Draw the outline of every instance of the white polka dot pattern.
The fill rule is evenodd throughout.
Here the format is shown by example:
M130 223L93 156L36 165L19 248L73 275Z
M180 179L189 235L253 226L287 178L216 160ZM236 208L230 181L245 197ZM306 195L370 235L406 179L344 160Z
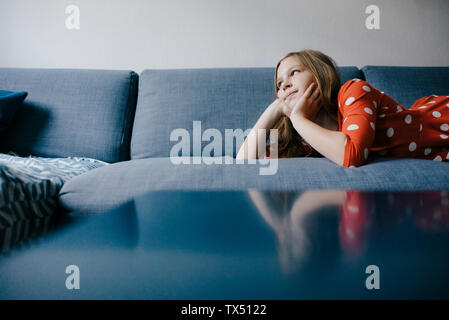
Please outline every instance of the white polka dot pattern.
M387 137L391 138L394 134L394 129L392 128L390 128L388 129L386 135L387 133Z
M365 85L361 88L367 92L370 92L371 90L371 88L369 86Z
M410 114L408 115L404 118L405 123L407 124L411 124L412 120L412 116Z
M354 103L355 98L354 97L350 97L346 100L345 105L347 106L351 104L353 101Z
M394 157L424 158L439 161L447 161L449 144L449 113L445 107L449 107L449 99L442 96L426 97L417 100L410 108L406 108L384 93L371 86L368 82L359 79L352 81L347 81L342 87L339 93L338 102L340 108L338 109L342 130L346 133L344 166L355 167L362 165L368 160L371 147L374 145L381 150L374 153L379 156L388 154ZM389 148L394 148L394 152L390 152ZM444 147L448 141L447 148Z

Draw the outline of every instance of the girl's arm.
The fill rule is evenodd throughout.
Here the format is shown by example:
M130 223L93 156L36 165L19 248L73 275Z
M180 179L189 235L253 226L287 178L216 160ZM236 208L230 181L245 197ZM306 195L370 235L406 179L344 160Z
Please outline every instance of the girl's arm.
M339 165L343 165L344 159L345 146L347 137L345 133L339 131L335 131L324 128L310 120L311 119L316 118L320 109L320 100L318 87L315 83L311 83L303 94L298 100L291 109L289 116L293 126L306 142L310 144L314 149L327 158Z
M263 157L266 153L266 142L269 131L275 124L282 115L282 106L280 101L277 99L272 103L267 108L259 118L254 126L251 130L241 147L235 159L257 159ZM257 146L260 144L264 147L262 150L258 150ZM265 132L262 131L257 129L265 129Z
M295 130L318 152L330 160L339 165L343 165L344 159L345 146L347 137L345 133L326 129L316 124L302 115L297 113L295 114L291 114L290 119Z

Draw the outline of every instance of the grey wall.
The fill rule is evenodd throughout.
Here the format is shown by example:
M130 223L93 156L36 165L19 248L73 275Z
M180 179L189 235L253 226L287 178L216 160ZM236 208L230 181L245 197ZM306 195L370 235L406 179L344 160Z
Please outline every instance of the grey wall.
M439 0L239 0L66 0L0 0L0 67L90 68L99 69L132 69L138 72L148 68L253 67L273 66L286 52L308 48L318 49L333 57L339 65L355 65L359 67L369 65L449 66L449 0ZM365 26L365 8L372 3L380 8L380 30L368 30ZM65 25L66 16L65 9L70 4L79 5L81 30L68 30Z

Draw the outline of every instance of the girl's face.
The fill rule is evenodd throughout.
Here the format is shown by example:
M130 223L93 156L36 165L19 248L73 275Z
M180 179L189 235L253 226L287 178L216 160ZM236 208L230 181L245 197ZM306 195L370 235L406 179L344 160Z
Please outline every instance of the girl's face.
M292 101L293 98L297 97L297 95L302 96L308 87L312 82L316 83L314 77L310 71L304 69L301 64L298 58L294 56L291 56L281 61L277 71L277 82L276 84L278 89L277 96L280 100L281 99L287 103Z

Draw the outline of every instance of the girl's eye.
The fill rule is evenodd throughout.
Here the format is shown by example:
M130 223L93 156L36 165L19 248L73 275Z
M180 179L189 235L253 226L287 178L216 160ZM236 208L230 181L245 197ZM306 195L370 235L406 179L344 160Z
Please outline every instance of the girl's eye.
M291 73L291 75L295 75L295 72L298 72L299 74L300 70L296 69L297 70L293 70ZM282 83L282 81L278 83L278 89L281 87Z

